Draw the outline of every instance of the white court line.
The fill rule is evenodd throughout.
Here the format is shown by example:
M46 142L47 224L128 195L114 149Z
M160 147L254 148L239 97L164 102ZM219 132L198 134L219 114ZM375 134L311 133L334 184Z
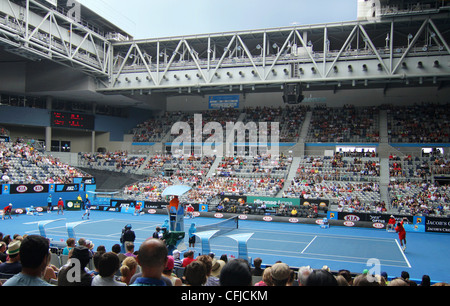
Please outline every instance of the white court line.
M301 254L303 254L306 250L314 241L317 237L318 236L315 236L306 247L302 250Z
M395 241L398 247L406 262L409 268L413 268L412 267L410 263L405 254L401 248L401 247L397 239L395 239Z

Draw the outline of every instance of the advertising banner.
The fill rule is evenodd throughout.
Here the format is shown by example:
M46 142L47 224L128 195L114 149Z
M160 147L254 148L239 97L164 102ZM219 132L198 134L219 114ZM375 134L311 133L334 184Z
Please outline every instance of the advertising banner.
M80 211L82 207L82 202L77 200L66 200L65 203L65 210L72 211Z
M428 232L446 233L450 233L450 218L425 217L425 231Z
M248 196L247 199L247 203L255 204L260 205L265 204L267 208L277 207L282 204L290 206L297 206L297 208L300 204L300 199L296 198L282 198L264 197L260 197Z
M11 194L15 194L36 193L48 193L49 191L49 185L47 184L35 184L37 185L31 184L11 184L9 188L9 193Z

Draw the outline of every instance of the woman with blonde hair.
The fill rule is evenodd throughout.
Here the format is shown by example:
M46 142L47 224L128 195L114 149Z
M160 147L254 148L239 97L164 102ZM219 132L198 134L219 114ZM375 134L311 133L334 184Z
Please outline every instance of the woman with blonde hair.
M130 281L133 276L136 272L137 266L138 265L136 259L133 257L126 257L122 262L122 264L120 268L121 278L121 282L126 283L128 286L130 283Z

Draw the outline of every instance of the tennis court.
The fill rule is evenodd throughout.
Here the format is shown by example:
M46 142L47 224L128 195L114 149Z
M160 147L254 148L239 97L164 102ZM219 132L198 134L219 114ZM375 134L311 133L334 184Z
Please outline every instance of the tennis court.
M239 220L239 228L210 240L211 250L218 256L225 254L238 257L238 246L236 241L226 236L239 233L253 233L248 242L248 253L251 258L261 257L264 264L272 264L280 260L293 267L309 265L313 268L320 268L326 264L332 270L348 269L353 272L361 272L365 269L370 269L368 262L372 257L380 261L381 271L385 271L391 276L399 276L402 271L408 271L412 278L420 279L423 274L429 274L433 280L450 282L450 268L448 264L448 256L450 249L450 236L445 234L411 233L407 235L408 247L405 253L401 251L395 234L380 230L359 228L333 227L324 230L315 225ZM168 217L164 215L145 215L137 216L107 212L92 211L90 220L86 220L75 227L76 237L89 239L97 246L104 245L109 251L113 244L118 243L123 227L127 224L131 224L136 234L136 248L155 231L156 226L161 225ZM40 216L19 216L11 220L0 221L0 230L5 234L39 234L37 222L47 220L58 220L46 225L46 236L56 241L65 241L68 237L66 223L81 222L81 212L65 212L65 215L47 214ZM222 220L212 218L185 219L186 233L192 222L199 226L213 224ZM195 247L196 255L201 251L201 244L197 243Z

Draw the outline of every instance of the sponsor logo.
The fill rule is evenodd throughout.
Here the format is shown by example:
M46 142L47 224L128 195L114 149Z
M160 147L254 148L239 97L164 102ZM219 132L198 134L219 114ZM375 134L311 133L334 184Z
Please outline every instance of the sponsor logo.
M193 216L195 217L199 217L200 216L200 212L193 212Z
M28 190L27 186L23 185L19 185L21 186L16 187L16 191L20 193L23 193L27 191Z
M156 210L154 209L149 209L148 212L150 214L156 214Z
M355 215L348 215L344 217L344 220L349 221L356 222L360 221L360 217L359 217Z
M263 220L267 222L270 222L274 219L270 216L266 216L262 218L264 219Z
M386 226L382 223L373 223L373 227L379 229L381 229L385 227Z
M350 221L346 221L345 220L344 225L348 227L352 227L356 224L354 222Z
M216 218L223 218L223 214L219 213L217 213L213 216Z
M239 215L238 218L242 220L246 220L248 218L247 215Z
M45 188L41 185L38 185L34 186L33 190L36 192L42 192L44 189Z
M298 223L299 221L299 219L295 218L290 218L289 221L291 223Z
M67 203L67 207L70 208L72 208L74 206L73 201L72 203L71 201Z

